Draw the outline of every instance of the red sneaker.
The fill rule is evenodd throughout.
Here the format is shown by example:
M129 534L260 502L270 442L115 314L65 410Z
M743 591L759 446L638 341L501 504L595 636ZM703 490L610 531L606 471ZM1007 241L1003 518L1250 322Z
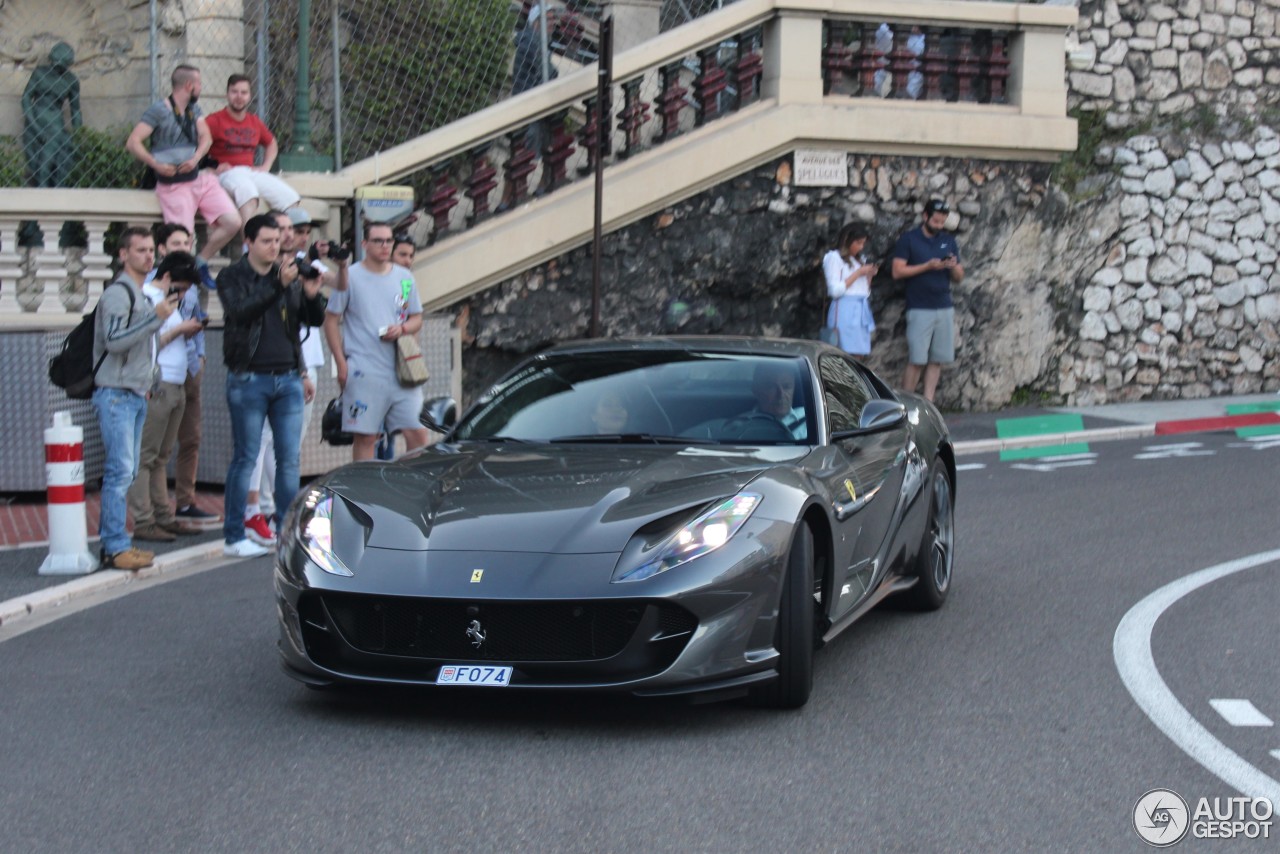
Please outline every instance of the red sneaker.
M263 514L256 514L245 521L245 532L247 537L260 545L270 547L275 545L275 536L267 520Z

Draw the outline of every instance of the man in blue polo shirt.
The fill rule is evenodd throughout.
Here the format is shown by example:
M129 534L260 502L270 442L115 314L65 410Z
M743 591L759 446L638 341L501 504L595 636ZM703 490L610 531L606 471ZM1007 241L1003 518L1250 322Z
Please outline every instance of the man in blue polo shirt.
M914 393L923 371L924 379L923 396L933 401L942 365L954 362L954 310L950 285L961 282L964 275L959 248L953 235L943 230L951 209L944 200L932 199L925 204L921 225L902 234L894 248L891 272L893 279L905 281L909 356L902 387Z

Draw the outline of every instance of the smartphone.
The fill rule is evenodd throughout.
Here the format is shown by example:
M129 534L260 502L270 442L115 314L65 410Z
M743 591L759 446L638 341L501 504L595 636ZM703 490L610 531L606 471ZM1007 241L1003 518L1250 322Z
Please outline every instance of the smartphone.
M206 328L209 324L209 318L205 317L205 318L200 319L201 326Z

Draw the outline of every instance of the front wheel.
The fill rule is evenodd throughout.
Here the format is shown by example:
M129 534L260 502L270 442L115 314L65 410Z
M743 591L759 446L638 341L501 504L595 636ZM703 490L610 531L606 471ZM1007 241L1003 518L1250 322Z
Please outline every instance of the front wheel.
M814 593L814 548L812 531L802 521L798 525L789 554L787 573L783 583L775 641L779 654L777 679L757 689L754 699L762 705L783 709L799 708L808 701L812 689L815 640L816 608Z
M916 584L906 593L907 602L921 610L937 610L945 603L951 584L954 556L954 506L952 485L945 463L936 458L930 472L929 513L924 535L917 554L915 565Z

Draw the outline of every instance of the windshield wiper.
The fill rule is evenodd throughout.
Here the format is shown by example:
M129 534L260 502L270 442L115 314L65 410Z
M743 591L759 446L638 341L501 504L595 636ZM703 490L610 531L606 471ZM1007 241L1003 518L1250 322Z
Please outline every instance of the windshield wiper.
M532 444L530 440L507 436L484 436L482 437L469 437L465 439L461 439L456 441L468 441L480 442L503 443Z
M682 445L693 444L701 445L715 443L704 439L646 433L616 433L612 434L587 434L556 437L547 441L554 443L600 443L611 444L634 443L670 444L678 444Z

